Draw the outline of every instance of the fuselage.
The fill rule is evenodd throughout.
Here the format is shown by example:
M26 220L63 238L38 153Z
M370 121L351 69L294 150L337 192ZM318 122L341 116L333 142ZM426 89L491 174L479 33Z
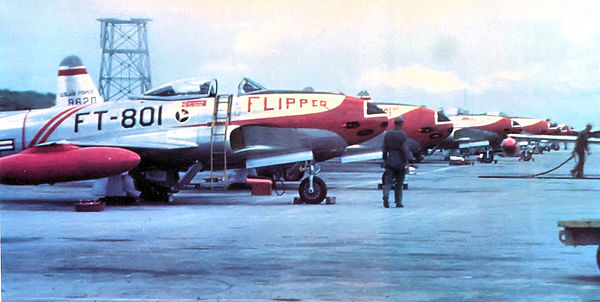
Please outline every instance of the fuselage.
M455 116L450 116L449 118L454 124L455 130L459 130L465 128L487 131L497 134L501 137L505 137L507 133L518 132L518 127L513 127L511 119L503 116L483 115L459 115Z
M454 124L454 131L451 136L439 144L442 149L459 149L466 145L479 142L485 142L495 149L499 148L502 141L508 133L519 133L521 130L520 126L513 122L510 118L496 115L457 115L448 117Z
M548 134L549 130L550 123L546 120L531 118L518 118L514 117L510 119L520 125L521 131L526 133L533 134Z
M211 135L215 97L194 99L161 101L157 100L140 100L109 102L69 107L43 109L16 113L0 118L0 141L7 143L0 150L0 157L10 155L32 147L53 143L67 143L79 146L111 146L136 151L142 158L142 165L159 166L163 168L184 169L195 161L206 161L210 151ZM298 149L312 150L315 158L327 159L341 154L346 146L372 138L384 130L386 118L383 114L368 114L368 105L366 101L338 94L318 93L268 93L244 95L232 98L231 117L225 137L229 164L243 166L248 155L261 156L270 151L284 153L290 149L286 146L292 145ZM278 142L268 150L248 145L256 135L240 129L251 127L287 129L290 142L284 137L268 137L263 139ZM225 125L221 121L216 127Z
M422 149L426 149L434 147L439 142L449 136L453 130L453 122L443 115L427 107L401 104L395 104L375 103L387 113L388 121L388 128L385 130L390 130L394 128L394 119L401 115L404 119L403 131L405 131L409 138L415 141Z
M404 117L403 131L407 133L408 139L407 144L412 153L419 157L421 153L425 153L429 149L434 147L440 142L449 136L453 130L453 123L444 115L428 108L410 105L394 104L376 103L379 108L383 109L386 113L388 121L387 131L394 128L394 119L399 116ZM374 138L359 144L351 146L347 148L342 162L350 162L381 158L381 149L383 142L384 134L382 133Z

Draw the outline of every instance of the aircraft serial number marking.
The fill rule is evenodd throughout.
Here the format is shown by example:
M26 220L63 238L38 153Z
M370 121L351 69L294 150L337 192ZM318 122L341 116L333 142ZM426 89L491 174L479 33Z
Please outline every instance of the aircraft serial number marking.
M145 127L151 126L155 124L162 125L162 106L158 106L158 108L152 107L145 107L138 110L135 108L128 108L123 110L120 115L120 124L123 128L132 128L138 125ZM95 115L97 120L97 130L100 131L103 129L103 117L109 110L100 110L102 111L85 112L75 113L74 133L79 132L79 125L85 122L86 116ZM109 120L118 120L119 116L110 116Z
M68 100L68 104L71 105L76 105L95 104L96 102L96 97L89 97L91 98L85 97L81 98L77 97L79 98L69 98Z

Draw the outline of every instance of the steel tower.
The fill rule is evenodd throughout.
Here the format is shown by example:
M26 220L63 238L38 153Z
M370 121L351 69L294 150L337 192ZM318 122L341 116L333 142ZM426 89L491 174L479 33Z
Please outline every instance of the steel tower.
M96 19L101 22L101 33L100 40L102 51L102 56L98 89L106 101L112 100L123 99L141 94L152 87L147 36L147 23L152 19L133 18L129 20L122 20L111 18Z

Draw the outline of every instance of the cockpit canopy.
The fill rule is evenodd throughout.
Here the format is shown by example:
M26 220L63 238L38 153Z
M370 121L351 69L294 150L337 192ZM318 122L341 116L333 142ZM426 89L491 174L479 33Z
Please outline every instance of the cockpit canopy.
M311 87L306 87L301 90L276 90L268 89L256 82L248 78L243 78L241 82L239 83L238 88L238 96L253 94L263 94L286 93L293 93L316 94L335 94L328 92L320 92L316 91Z
M239 84L238 87L238 96L243 95L256 93L263 92L267 91L267 88L266 88L260 84L252 80L247 78L243 78Z
M168 101L169 100L181 100L206 97L215 97L217 94L217 79L208 80L197 78L188 78L167 83L156 88L150 90L143 94L139 99ZM323 92L316 92L310 87L305 88L301 91L291 90L269 90L260 84L248 78L243 78L238 86L238 96L251 94L266 93L325 93Z
M156 88L150 90L143 94L139 99L162 100L177 100L197 98L208 97L213 97L217 95L217 80L215 79L210 80L195 78L188 78L167 83Z

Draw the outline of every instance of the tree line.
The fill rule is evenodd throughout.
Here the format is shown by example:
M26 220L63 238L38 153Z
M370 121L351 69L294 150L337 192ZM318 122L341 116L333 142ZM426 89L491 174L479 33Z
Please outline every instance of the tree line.
M6 111L23 110L47 108L55 105L56 94L51 93L42 94L37 92L31 91L12 91L4 89L0 89L0 111Z

